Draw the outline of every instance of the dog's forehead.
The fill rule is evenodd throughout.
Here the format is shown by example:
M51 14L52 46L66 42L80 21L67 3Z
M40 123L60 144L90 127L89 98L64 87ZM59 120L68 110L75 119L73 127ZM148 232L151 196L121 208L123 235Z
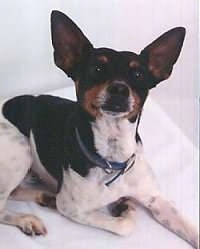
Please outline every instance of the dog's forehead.
M98 49L94 49L90 57L90 61L95 63L95 62L110 63L125 64L130 65L134 65L139 66L141 63L140 56L135 53L128 51L118 51L108 48L96 48Z

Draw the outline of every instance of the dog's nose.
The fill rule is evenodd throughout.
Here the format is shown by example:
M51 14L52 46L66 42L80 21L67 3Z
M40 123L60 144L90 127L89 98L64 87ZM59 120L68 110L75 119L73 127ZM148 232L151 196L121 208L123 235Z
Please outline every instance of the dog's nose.
M108 94L112 95L111 96L115 95L115 96L117 95L127 97L129 96L129 89L127 85L126 87L126 85L122 83L115 82L113 83L112 84L108 86L107 90Z

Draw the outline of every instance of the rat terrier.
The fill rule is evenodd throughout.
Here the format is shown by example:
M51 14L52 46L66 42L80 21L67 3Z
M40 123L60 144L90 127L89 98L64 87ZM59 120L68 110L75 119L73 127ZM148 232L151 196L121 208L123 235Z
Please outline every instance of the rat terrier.
M51 18L51 27L55 64L67 74L75 83L77 98L77 102L47 95L35 96L28 95L16 97L5 102L2 106L2 121L0 125L0 222L17 226L24 232L28 234L46 234L46 229L40 219L30 214L20 214L9 211L4 207L8 198L19 200L33 200L42 205L53 206L55 200L58 211L65 216L77 222L106 230L119 235L129 235L133 229L135 216L135 201L147 209L157 221L191 244L194 248L198 248L198 233L195 227L188 222L169 201L164 198L160 192L149 165L145 160L141 149L142 145L141 139L138 133L138 127L143 106L149 91L159 83L169 77L180 53L185 35L185 28L177 27L168 31L142 50L140 54L126 51L117 51L107 48L95 48L71 19L59 11L53 11ZM19 186L29 169L36 173L55 193L55 197L49 193ZM109 212L101 211L107 207Z

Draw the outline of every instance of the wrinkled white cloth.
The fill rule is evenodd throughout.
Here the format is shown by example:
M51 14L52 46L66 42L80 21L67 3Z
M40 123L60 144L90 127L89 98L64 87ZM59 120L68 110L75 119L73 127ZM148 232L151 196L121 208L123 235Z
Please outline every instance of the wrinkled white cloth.
M12 226L4 225L0 224L0 249L96 249L160 249L188 249L192 248L191 246L164 228L150 217L145 211L138 207L138 212L134 231L130 237L119 237L108 232L78 224L63 217L56 211L41 207L34 203L8 201L7 207L14 211L34 214L42 219L48 230L48 235L44 237L30 237L25 235L16 228ZM151 164L160 186L163 193L166 197L174 202L181 212L191 219L192 222L197 224L198 220L198 150L184 135L181 131L173 122L153 100L149 98L146 103L144 109L139 130L142 138L146 157ZM75 99L74 87L68 87L67 88L56 90L49 94Z

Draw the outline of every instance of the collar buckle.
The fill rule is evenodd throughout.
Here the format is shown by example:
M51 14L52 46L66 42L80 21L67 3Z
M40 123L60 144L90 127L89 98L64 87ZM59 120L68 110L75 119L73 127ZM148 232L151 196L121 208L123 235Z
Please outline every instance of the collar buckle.
M109 164L109 161L105 160L106 164L107 164L108 168L104 168L104 171L108 174L112 174L113 172L113 168L110 162Z
M127 160L126 165L126 167L122 168L117 175L116 175L110 180L106 183L105 184L108 188L112 182L113 183L118 177L119 177L128 171L132 168L134 164L136 159L136 155L134 154ZM110 166L110 163L109 164Z

